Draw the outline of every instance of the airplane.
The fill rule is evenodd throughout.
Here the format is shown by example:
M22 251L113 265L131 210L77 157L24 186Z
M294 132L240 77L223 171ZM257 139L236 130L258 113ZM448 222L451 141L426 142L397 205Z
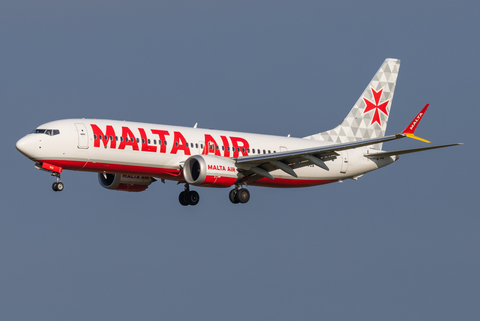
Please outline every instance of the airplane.
M53 191L65 190L60 176L63 170L97 172L100 185L106 189L133 192L143 191L159 178L164 184L167 179L185 185L179 196L179 203L184 206L198 204L200 198L198 192L191 190L189 186L227 188L234 186L229 193L229 199L233 204L247 203L251 196L246 186L257 186L287 188L314 186L351 179L356 180L366 173L391 164L399 159L399 155L458 145L452 144L391 151L383 151L383 143L407 137L430 142L415 135L415 131L429 105L425 106L401 133L385 136L386 130L401 60L388 58L381 66L341 124L333 129L301 138L287 137L208 129L174 126L124 121L91 119L69 119L53 121L42 125L16 142L16 149L34 162L36 168L51 173L56 179L52 186Z

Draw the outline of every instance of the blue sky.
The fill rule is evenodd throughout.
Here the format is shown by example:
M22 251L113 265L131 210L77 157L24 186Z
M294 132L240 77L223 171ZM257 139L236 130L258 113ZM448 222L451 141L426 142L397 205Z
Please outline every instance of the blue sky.
M475 131L479 114L477 107L480 5L476 2L302 1L201 1L84 1L80 3L57 1L2 1L0 13L0 103L4 133L0 225L0 318L7 320L274 320L426 320L477 320L480 316L479 202L478 169L474 161L480 157ZM399 162L353 181L303 189L250 188L251 200L247 205L233 206L228 199L228 189L196 188L202 198L196 207L181 207L177 196L183 187L172 182L154 184L143 193L114 192L101 188L94 173L64 172L65 191L55 194L51 189L52 178L15 150L15 141L44 122L68 117L105 118L201 127L300 137L331 129L340 123L386 57L402 59L387 135L402 131L426 103L432 104L416 133L436 144L463 142L463 146L401 156ZM384 149L420 148L424 143L408 139L384 144Z

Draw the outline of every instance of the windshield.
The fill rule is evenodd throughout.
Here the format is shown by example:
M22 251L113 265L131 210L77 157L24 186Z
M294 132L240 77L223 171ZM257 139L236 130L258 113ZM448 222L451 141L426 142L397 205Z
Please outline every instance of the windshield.
M44 134L52 136L60 134L60 131L56 129L36 129L31 133L38 134Z

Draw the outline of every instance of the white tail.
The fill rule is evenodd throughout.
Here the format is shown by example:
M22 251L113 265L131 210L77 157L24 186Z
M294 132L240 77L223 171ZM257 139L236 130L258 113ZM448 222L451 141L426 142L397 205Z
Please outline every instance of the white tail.
M400 65L400 60L396 59L386 59L346 117L340 125L333 129L320 133L305 137L303 138L339 143L343 143L381 137L385 135L389 115ZM374 148L381 149L382 144L377 144Z

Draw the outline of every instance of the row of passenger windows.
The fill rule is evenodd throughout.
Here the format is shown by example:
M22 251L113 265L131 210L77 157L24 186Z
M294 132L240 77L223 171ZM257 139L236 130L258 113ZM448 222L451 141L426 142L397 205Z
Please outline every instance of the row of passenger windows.
M31 133L40 134L44 134L52 136L60 134L60 131L55 129L36 129Z
M248 149L237 147L237 151L245 153L246 150L248 152L246 153L261 154L262 152L260 149L252 149L248 148ZM134 138L122 137L115 136L115 141L119 141L119 138L122 143L125 139L125 142L131 141L129 142L134 142ZM102 140L111 141L113 140L113 136L106 136L98 135L98 139ZM192 148L199 148L199 143L186 143L186 146ZM227 146L226 150L234 152L236 148ZM270 154L272 150L263 150L263 155L264 154ZM219 146L213 146L212 144L211 149L220 150ZM157 140L153 138L153 145L157 145ZM225 146L221 145L221 151L225 151ZM140 139L136 137L136 142L140 144ZM162 145L162 140L158 140L158 145ZM147 143L150 145L152 140L147 139ZM200 148L203 149L204 145L200 143ZM167 144L166 139L163 143L166 147ZM94 139L97 140L97 135L94 135ZM142 143L145 144L145 139L142 139ZM175 144L178 148L178 142L175 142ZM272 153L276 153L275 149Z
M119 141L119 138L121 142L125 141L126 142L134 142L134 138L122 137L115 136L115 141ZM100 135L99 134L98 139L102 140L111 141L113 140L113 136L104 136ZM154 146L155 145L157 144L157 140L155 139L153 141ZM158 140L158 145L162 145L162 142L161 140ZM140 139L138 138L136 138L137 143L140 143ZM151 140L149 138L148 140L148 144L151 144ZM167 145L167 141L165 140L163 143L165 145ZM97 139L97 135L94 135L94 139L96 140ZM142 139L142 143L145 143L145 139Z

